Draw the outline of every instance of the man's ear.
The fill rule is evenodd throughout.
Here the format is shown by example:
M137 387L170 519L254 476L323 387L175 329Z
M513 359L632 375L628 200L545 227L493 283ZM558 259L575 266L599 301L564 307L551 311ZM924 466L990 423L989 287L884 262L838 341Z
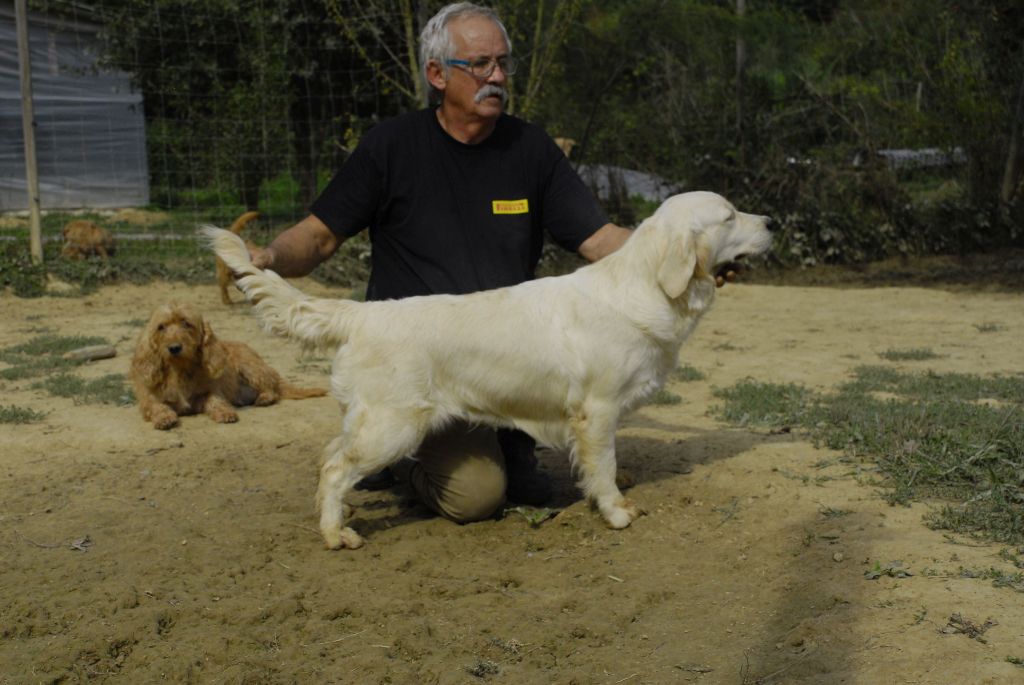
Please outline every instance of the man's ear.
M427 79L431 86L440 91L444 91L447 83L447 73L440 63L436 60L431 59L428 63L426 69L426 73Z
M654 217L654 220L659 222L658 229L662 236L662 247L657 270L657 281L659 286L670 299L676 299L682 295L694 274L697 263L696 241L692 230L669 227L663 218Z

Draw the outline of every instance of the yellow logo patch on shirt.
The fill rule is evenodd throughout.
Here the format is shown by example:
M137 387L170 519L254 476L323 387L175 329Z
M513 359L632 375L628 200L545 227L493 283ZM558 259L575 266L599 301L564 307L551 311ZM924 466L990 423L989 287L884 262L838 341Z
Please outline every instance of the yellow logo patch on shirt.
M493 214L497 215L504 214L525 214L529 213L528 199L520 199L516 200L496 200L492 201L492 206Z

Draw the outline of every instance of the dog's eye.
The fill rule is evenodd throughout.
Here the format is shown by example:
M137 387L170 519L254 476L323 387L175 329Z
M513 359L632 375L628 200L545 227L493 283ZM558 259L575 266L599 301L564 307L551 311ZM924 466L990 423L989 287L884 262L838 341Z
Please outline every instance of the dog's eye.
M193 326L190 322L186 321L183 321L183 325L185 329L189 330L193 328Z
M159 324L157 328L158 331L163 331L165 328L165 324Z

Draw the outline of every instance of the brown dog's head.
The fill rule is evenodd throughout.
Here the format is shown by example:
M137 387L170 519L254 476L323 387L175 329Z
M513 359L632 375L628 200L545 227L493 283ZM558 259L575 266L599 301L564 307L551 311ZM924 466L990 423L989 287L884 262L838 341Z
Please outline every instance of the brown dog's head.
M133 362L140 371L155 378L162 374L162 369L170 367L203 371L213 379L223 372L226 360L224 350L215 337L212 329L199 312L190 306L181 304L168 304L160 307L154 311L139 340Z

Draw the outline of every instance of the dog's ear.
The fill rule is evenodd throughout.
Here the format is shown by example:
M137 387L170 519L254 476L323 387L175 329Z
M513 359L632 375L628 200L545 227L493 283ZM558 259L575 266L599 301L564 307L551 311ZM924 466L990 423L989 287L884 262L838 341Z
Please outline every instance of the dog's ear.
M149 321L139 337L131 364L133 372L140 378L147 387L155 387L165 375L165 362L159 348L160 342L157 327L157 317L153 316Z
M210 378L217 378L223 373L227 364L227 353L214 333L209 323L200 319L198 323L200 330L202 345L201 344L203 368L206 373Z
M659 286L670 300L681 296L688 286L696 268L698 255L695 236L691 230L678 226L673 226L671 222L662 217L655 216L650 220L658 223L657 229L661 236L660 245L661 249L657 268L656 277Z
M695 239L696 245L694 251L697 257L691 280L687 290L687 307L691 313L696 313L704 310L710 305L714 298L716 289L715 280L711 271L713 267L712 261L711 248L706 241Z

